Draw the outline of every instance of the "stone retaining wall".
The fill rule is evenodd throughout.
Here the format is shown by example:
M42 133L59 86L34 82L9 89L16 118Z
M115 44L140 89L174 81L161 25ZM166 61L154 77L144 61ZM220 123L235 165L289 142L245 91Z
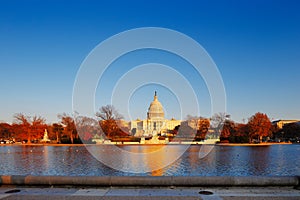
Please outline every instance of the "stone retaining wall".
M184 187L203 186L257 186L261 187L268 186L294 186L299 187L300 183L300 177L293 176L263 177L251 177L253 176L245 177L193 177L171 176L163 176L159 177L143 176L94 176L96 177L86 176L30 176L32 175L24 176L13 175L11 176L4 175L0 177L0 185L17 185L40 186L87 186L155 186L180 186Z

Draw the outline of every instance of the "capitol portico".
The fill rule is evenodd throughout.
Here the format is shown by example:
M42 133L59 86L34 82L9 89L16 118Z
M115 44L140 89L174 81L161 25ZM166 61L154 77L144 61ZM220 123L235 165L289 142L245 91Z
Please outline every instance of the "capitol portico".
M181 124L181 120L175 120L173 117L171 120L165 119L163 105L159 102L158 98L157 93L155 90L154 98L149 107L148 110L147 114L147 118L143 120L138 119L130 122L130 129L132 134L137 137L147 137L156 136L159 134L163 135L167 133L168 131L172 130L177 126Z

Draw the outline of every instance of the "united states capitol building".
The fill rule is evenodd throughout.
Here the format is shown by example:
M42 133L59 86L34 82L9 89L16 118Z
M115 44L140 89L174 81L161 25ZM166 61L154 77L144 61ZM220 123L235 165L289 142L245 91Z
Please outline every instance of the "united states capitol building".
M129 122L129 127L132 135L136 136L137 137L148 137L160 135L164 135L168 133L169 131L174 129L177 126L181 124L181 120L177 120L173 118L169 120L170 119L165 119L164 110L162 105L159 101L158 98L157 93L155 90L154 98L150 105L148 109L147 116L147 118L143 120L138 119Z

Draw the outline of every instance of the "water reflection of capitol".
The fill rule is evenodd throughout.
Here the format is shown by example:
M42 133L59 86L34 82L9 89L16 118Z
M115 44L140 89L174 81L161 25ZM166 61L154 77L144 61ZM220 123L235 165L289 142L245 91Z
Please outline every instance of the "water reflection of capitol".
M181 120L177 120L173 118L171 120L165 119L163 106L162 105L158 100L158 96L155 90L154 99L151 103L148 109L147 115L147 119L141 120L139 119L129 122L129 125L132 135L139 137L144 137L155 136L159 134L164 135L171 131L172 130L177 126L181 124Z

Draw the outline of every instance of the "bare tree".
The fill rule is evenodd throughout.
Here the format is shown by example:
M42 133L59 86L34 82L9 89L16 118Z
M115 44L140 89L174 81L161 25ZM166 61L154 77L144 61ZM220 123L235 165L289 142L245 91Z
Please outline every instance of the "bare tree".
M212 127L217 129L221 131L223 126L225 122L225 121L230 119L230 115L229 115L225 113L217 113L213 115L211 119L211 123Z
M122 119L124 117L120 114L119 114L117 110L111 105L105 105L107 106L102 106L96 114L96 116L100 118L100 122L99 123L101 127L102 130L108 138L112 138L119 135L122 135L123 133L121 129L118 125L117 121Z
M123 116L120 114L118 112L113 105L105 105L107 106L103 106L98 110L100 111L96 113L96 116L100 118L100 120L118 120L123 119Z
M22 113L18 113L14 115L15 123L20 124L22 124L28 126L30 125L30 117Z
M79 135L82 142L86 142L91 141L92 137L96 135L98 131L99 123L96 119L84 116L78 116L80 117L76 117L76 125L77 131Z

